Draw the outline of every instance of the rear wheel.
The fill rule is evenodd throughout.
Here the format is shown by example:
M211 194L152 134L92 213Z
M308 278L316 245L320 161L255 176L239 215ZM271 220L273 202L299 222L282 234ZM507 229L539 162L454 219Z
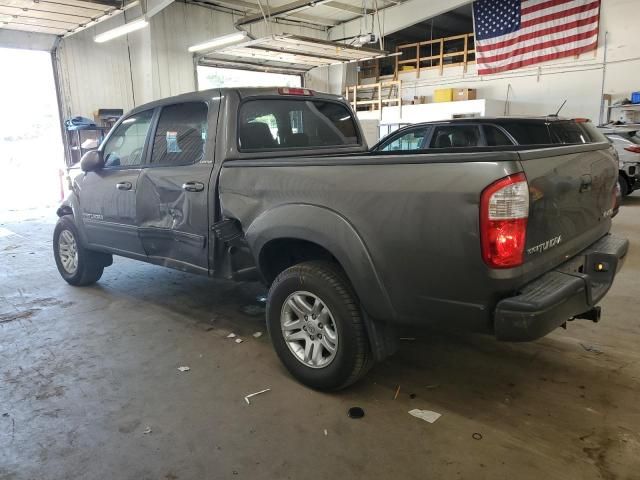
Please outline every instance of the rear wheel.
M619 176L619 181L621 196L625 197L631 193L631 189L629 183L625 177L626 176L620 175Z
M280 359L293 376L305 385L322 390L335 390L347 387L363 376L373 364L371 353L358 301L347 279L337 265L327 262L312 261L299 264L289 268L280 274L271 286L267 307L267 324L274 347Z
M108 256L97 252L93 252L83 247L80 243L78 230L71 216L65 215L59 219L54 230L53 243L54 256L58 270L63 279L73 286L83 286L92 284L99 280L107 263Z

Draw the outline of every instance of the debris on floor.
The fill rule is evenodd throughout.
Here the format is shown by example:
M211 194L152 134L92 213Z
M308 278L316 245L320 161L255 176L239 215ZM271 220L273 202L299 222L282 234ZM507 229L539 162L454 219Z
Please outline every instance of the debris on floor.
M244 341L240 338L236 338L235 341L235 343L239 344L243 342Z
M258 338L262 337L263 333L264 332L259 331L254 333L253 332L253 337L257 339Z
M348 416L353 419L359 419L365 416L365 413L363 409L359 407L351 407L348 411Z
M256 396L270 391L272 389L268 388L267 388L260 391L246 395L244 398L247 404L249 405L251 404L249 399Z
M472 438L476 440L482 440L483 437L481 433L477 432L476 432L472 434Z
M264 315L265 311L266 311L264 306L262 305L245 305L240 308L240 311L245 314L249 316L259 316Z
M433 389L438 387L441 385L437 384L431 384L433 385L428 385L424 388L430 389Z
M429 423L433 423L441 417L441 414L436 412L427 410L414 409L407 412L411 415L417 418L419 418Z
M396 389L395 394L393 398L393 400L396 400L397 399L400 392L401 387L399 384Z
M188 366L182 366L178 367L178 369L180 372L185 372L190 371L190 367Z
M592 345L589 345L581 343L580 344L584 350L595 354L598 355L602 354L604 352Z
M236 336L236 334L234 333L229 333L226 338L235 338Z
M410 393L412 394L409 394L410 399L414 399L416 398L416 394L414 393Z
M152 428L147 426L143 432L144 435L152 433Z
M324 435L327 436L328 436L328 433L327 429L324 429Z

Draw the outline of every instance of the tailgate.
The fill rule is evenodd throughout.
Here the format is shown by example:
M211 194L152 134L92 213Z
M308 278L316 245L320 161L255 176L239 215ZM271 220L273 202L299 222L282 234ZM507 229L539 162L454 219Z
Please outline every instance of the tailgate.
M610 229L615 189L618 173L615 159L609 143L596 143L587 145L567 146L520 152L521 163L529 184L530 206L525 253L525 263L532 269L544 270L558 265L579 252L607 233Z

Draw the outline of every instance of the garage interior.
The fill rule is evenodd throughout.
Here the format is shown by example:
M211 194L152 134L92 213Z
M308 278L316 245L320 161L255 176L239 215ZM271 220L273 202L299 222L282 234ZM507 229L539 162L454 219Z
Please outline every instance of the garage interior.
M266 287L262 283L215 280L116 256L97 284L77 289L61 280L51 253L56 211L83 154L97 147L123 113L148 102L194 91L225 87L273 86L308 89L344 96L356 113L369 146L402 127L420 122L478 117L551 115L590 119L596 125L633 132L640 121L640 49L635 0L600 0L597 45L589 51L493 74L478 74L472 3L456 0L0 0L0 53L7 52L2 95L16 101L0 113L0 125L24 125L25 132L37 124L38 135L0 134L0 168L6 183L0 201L0 480L77 479L331 478L341 474L357 478L640 479L640 325L635 311L640 284L640 195L628 184L610 232L631 242L625 264L603 302L601 322L573 322L532 343L498 342L491 336L427 329L400 331L398 351L349 388L331 394L310 389L293 380L274 353L265 324ZM441 414L433 424L407 414L414 408ZM631 182L636 172L621 169L620 182ZM349 418L352 406L365 410L364 418ZM625 153L637 156L640 165L640 147L629 147ZM29 181L32 170L42 170L37 182Z

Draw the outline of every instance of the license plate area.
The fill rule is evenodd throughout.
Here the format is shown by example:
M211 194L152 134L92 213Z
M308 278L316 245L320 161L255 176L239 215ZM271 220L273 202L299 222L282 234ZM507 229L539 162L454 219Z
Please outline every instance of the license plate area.
M572 274L578 274L589 273L585 271L586 257L583 255L579 255L572 258L558 267L556 270L563 273Z

